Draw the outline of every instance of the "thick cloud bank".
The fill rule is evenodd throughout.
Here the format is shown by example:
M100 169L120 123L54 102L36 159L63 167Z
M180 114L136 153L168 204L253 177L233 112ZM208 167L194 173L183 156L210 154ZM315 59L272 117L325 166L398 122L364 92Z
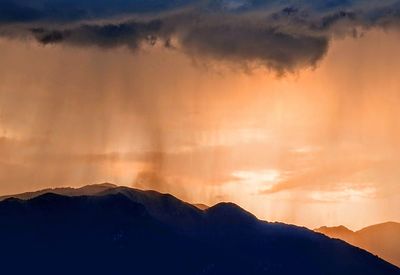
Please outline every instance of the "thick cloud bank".
M249 64L262 65L280 72L291 71L304 67L313 66L323 57L328 47L329 41L333 36L356 35L362 30L374 27L395 27L399 24L400 12L400 1L385 0L379 1L338 0L324 1L320 0L308 1L223 0L200 1L196 0L177 0L173 1L153 0L86 1L46 0L31 1L23 0L0 0L0 31L3 36L14 38L33 38L44 44L64 43L79 46L95 46L103 48L124 47L137 50L144 44L161 45L167 48L179 50L194 56L202 56L214 59Z

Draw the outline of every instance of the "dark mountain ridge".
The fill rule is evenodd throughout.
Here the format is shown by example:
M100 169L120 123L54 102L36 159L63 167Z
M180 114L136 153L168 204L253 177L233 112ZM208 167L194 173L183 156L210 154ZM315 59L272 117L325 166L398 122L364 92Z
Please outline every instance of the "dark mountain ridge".
M151 191L144 191L123 187L111 187L94 195L70 196L48 193L26 200L14 198L9 198L0 202L0 265L5 274L120 274L219 274L384 274L400 274L400 269L361 249L349 245L342 241L332 239L304 228L278 223L264 222L232 203L220 203L203 211L170 195Z
M29 199L48 193L52 193L57 194L68 196L94 195L98 194L98 193L118 187L119 186L109 183L103 183L97 184L87 185L79 188L65 187L53 188L49 188L37 191L21 193L22 194L16 194L10 195L0 196L0 201L10 198Z

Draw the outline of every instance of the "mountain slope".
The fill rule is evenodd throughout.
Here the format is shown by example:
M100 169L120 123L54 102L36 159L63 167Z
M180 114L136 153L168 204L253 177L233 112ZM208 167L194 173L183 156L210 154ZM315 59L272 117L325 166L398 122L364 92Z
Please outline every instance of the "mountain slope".
M390 222L370 226L355 232L352 231L342 226L336 227L322 227L314 230L333 238L339 238L349 243L367 250L400 267L400 223Z
M400 269L360 249L303 228L277 223L269 223L258 220L251 214L231 203L221 203L202 211L169 195L126 188L111 188L102 194L87 196L67 196L55 194L46 194L27 200L10 198L0 202L0 258L1 270L6 274L172 274L219 274L374 274L400 274Z

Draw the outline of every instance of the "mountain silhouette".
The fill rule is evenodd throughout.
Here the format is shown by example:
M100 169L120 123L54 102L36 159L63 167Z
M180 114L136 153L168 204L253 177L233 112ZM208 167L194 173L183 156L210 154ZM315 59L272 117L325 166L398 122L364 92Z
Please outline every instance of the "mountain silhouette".
M309 275L326 274L400 274L400 269L361 249L304 228L280 223L271 223L259 220L255 216L232 203L220 203L203 211L170 195L151 191L144 191L123 187L110 186L93 195L78 195L79 191L73 192L68 191L70 195L47 193L25 199L17 198L8 198L0 201L0 269L2 274L172 274L176 275L207 274L223 275L228 274L305 274ZM82 190L95 189L95 185Z
M400 267L400 223L392 222L383 223L374 225L367 227L355 232L343 226L333 227L321 227L314 230L324 234L330 237L341 239L351 244L362 248Z
M88 185L78 188L66 187L54 188L50 188L32 192L27 192L19 194L0 196L0 201L4 200L8 198L15 198L24 199L24 200L33 198L47 193L51 193L69 196L92 195L98 194L98 193L118 187L119 186L109 183L103 183L99 184Z

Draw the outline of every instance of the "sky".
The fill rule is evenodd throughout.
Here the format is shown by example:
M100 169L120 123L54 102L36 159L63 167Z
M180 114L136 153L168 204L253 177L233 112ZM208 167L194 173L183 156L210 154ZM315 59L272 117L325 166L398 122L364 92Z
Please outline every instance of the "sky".
M188 202L212 205L221 201L233 201L263 219L306 226L310 228L343 224L353 230L384 221L400 221L400 171L398 167L400 151L400 91L398 46L400 41L400 1L381 1L333 0L329 1L288 1L238 0L112 1L8 0L0 3L0 194L11 194L51 187L76 186L105 182L170 193Z

